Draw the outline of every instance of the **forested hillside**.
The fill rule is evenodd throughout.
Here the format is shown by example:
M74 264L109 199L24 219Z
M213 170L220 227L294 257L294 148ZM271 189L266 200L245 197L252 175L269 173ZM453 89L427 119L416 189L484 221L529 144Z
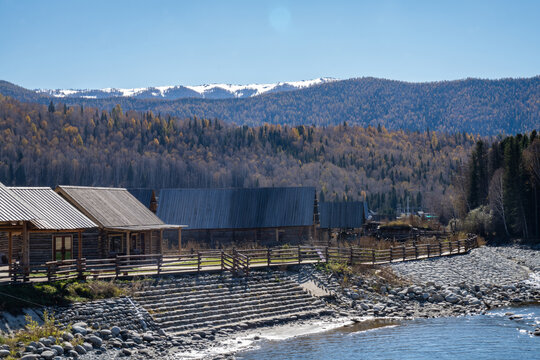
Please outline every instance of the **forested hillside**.
M511 134L531 131L540 126L540 75L535 78L490 80L472 79L425 83L410 83L380 79L365 78L337 81L294 91L263 95L251 98L219 100L198 99L165 100L118 97L106 99L61 99L69 104L98 107L110 110L118 103L125 110L152 111L156 114L168 114L182 118L196 117L201 118L217 118L229 123L254 126L267 124L328 126L341 124L345 121L352 125L373 126L380 124L391 130L424 131L428 129L441 132L465 132L483 135ZM26 101L37 101L48 105L50 98L5 82L0 82L0 93Z
M501 236L513 236L540 239L540 139L535 130L529 134L510 136L489 145L479 140L473 150L461 177L456 177L456 189L461 189L454 198L456 207L464 218L468 230L488 234L494 232Z
M145 112L123 111L119 105L108 111L76 106L53 105L47 106L20 102L0 95L0 182L12 185L43 185L70 184L158 188L173 187L205 187L316 186L323 199L359 199L366 194L371 207L386 212L409 199L411 206L423 206L447 216L451 210L451 202L446 199L452 187L451 180L453 174L467 157L477 138L463 133L447 134L429 132L387 131L384 126L372 127L351 126L345 123L329 127L264 125L253 127L232 125L221 121L195 118L182 119Z

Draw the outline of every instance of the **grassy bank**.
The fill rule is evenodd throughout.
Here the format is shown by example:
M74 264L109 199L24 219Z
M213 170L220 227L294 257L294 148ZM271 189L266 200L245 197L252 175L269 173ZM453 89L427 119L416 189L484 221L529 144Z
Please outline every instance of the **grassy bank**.
M0 311L7 311L14 314L20 314L23 308L41 306L66 305L73 302L81 302L121 296L129 293L130 287L124 283L113 281L89 281L65 280L45 284L37 283L15 285L0 287Z

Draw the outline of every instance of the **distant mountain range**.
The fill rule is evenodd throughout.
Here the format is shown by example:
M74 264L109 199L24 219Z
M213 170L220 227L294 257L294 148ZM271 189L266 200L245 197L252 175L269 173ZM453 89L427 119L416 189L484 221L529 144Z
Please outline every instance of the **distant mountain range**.
M5 81L0 81L0 94L13 97L21 101L49 104L49 102L88 106L109 110L118 104L125 110L149 111L181 117L217 118L238 124L260 125L265 123L287 125L314 125L323 126L346 123L367 126L381 125L391 130L424 131L428 129L443 132L465 132L482 135L511 134L527 132L540 128L540 76L530 78L490 80L476 79L422 83L413 83L373 78L362 78L343 80L324 78L307 81L259 85L223 85L181 86L128 89L74 90L29 90Z
M192 86L166 86L139 88L129 88L125 89L121 88L85 89L40 89L34 90L36 93L48 95L57 98L74 98L101 99L115 97L126 97L142 99L149 99L154 98L171 100L189 98L218 99L243 98L257 96L266 93L273 93L296 90L337 80L330 78L317 78L319 79L290 82L283 82L268 84L235 85L227 84L215 84Z

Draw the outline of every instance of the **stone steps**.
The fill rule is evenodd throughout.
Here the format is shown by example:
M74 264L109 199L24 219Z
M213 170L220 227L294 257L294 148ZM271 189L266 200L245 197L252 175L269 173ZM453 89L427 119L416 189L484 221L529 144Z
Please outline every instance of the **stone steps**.
M228 329L235 330L278 323L298 318L314 317L329 312L322 301L310 295L295 282L281 273L278 279L275 273L263 273L240 279L221 275L187 276L151 285L135 294L138 303L146 309L160 328L171 334L203 334Z

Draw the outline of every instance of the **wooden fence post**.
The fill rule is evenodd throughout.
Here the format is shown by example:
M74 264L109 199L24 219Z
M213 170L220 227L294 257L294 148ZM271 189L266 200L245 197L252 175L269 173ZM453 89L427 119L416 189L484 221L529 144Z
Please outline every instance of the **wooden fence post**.
M448 243L449 245L449 254L452 254L452 243L451 239Z
M393 247L390 247L390 258L389 262L391 263L393 259Z
M375 264L375 260L376 258L375 253L375 249L372 249L372 263Z
M406 250L405 246L402 246L402 253L403 261L407 260L406 259Z
M353 264L353 249L354 248L350 247L350 253L349 260L351 267Z
M163 254L159 254L157 261L157 274L159 275L161 273L161 269L163 260Z
M201 268L201 256L200 251L197 251L197 272L200 272Z
M442 256L442 244L440 240L438 240L439 254L439 256Z
M77 266L78 278L82 280L83 279L84 279L85 264L85 260L87 259L78 258L76 261Z
M301 264L301 253L300 244L298 247L298 264Z
M431 257L430 256L430 245L428 242L427 247L427 258Z
M458 239L457 241L458 249L458 255L461 251L461 240Z
M327 245L325 248L325 253L326 263L330 262L329 261L329 249Z
M224 253L222 249L220 254L221 264L221 269L223 272L224 268Z
M415 242L413 246L414 246L415 255L415 259L418 259L418 248Z
M52 281L53 271L52 272L53 263L49 263L48 265L47 263L47 274L48 282L51 282Z
M116 255L115 264L115 268L116 276L117 278L120 274L120 259L118 255Z
M267 249L267 266L270 267L271 263L271 249L269 246Z

